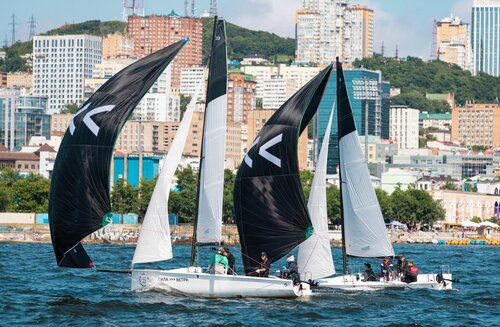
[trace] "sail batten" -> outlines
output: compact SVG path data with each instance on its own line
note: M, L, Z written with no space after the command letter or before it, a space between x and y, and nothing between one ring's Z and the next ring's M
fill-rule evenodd
M303 280L315 280L335 274L335 269L333 261L328 230L327 204L326 191L326 180L328 151L331 127L333 115L333 107L324 136L319 155L309 197L308 208L314 229L312 236L302 243L299 247L298 258L297 260L299 271Z
M61 143L54 166L49 199L49 219L52 242L58 265L75 268L88 268L94 266L80 242L85 237L109 223L109 216L111 209L110 197L109 172L114 146L119 133L132 111L164 70L188 40L181 40L130 65L111 78L92 95L76 114Z
M345 245L345 255L355 257L383 257L394 256L394 250L390 241L378 201L372 185L367 163L361 148L354 120L341 63L337 63L338 121L339 152L340 162L341 192L343 211L343 241Z
M195 238L197 243L220 243L222 239L222 214L224 179L224 168L226 137L227 95L227 53L226 44L225 21L221 19L215 19L212 49L209 67L209 74L207 95L203 129L202 151L200 161L199 183Z
M248 273L256 268L261 252L266 252L271 263L278 260L307 239L312 225L304 197L299 175L298 158L298 138L316 112L331 71L331 65L321 72L283 104L266 123L259 133L241 164L236 177L234 191L234 203L235 215L242 251L245 270Z

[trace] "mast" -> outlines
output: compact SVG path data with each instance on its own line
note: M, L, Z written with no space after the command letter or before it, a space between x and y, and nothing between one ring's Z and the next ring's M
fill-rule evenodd
M215 153L208 154L204 144L207 142L206 133L212 133L214 128L217 127L224 127L224 133L223 138L225 143L225 122L226 118L225 113L226 110L225 105L227 89L227 67L221 67L221 58L224 65L227 65L226 54L224 20L219 21L215 16L212 43L212 48L209 66L209 73L207 87L202 139L197 190L197 197L191 254L190 267L196 263L197 247L201 245L216 245L220 244L220 240L216 242L201 240L202 243L198 242L198 228L200 228L200 223L199 219L200 213L200 204L204 201L201 207L206 209L207 205L214 204L212 205L219 206L217 199L207 199L205 186L210 177L205 176L204 170L207 163L212 169L215 161L219 161L220 144L217 144L218 148L214 145L206 143ZM223 117L224 123L220 126L217 120L223 118L217 110L221 110L221 101L223 104ZM221 30L222 35L217 35L220 22ZM223 46L224 55L221 56L220 47ZM209 143L217 143L215 139ZM204 190L204 195L202 198L202 187ZM222 177L223 175L223 162L222 164ZM206 163L207 153L209 157ZM221 135L211 137L221 137ZM225 148L225 144L221 147ZM216 167L217 170L221 167Z
M341 163L340 158L340 137L338 136L338 146L337 146L339 161L338 169L339 179L340 203L341 220L342 234L342 247L343 269L343 274L347 276L347 255L346 246L345 239L346 241L345 232L345 222L342 191ZM339 94L339 80L341 71L338 68L342 65L339 61L339 56L336 59L336 79L337 85L336 83L337 95L337 106L340 106L341 100ZM340 126L340 111L338 107L337 114L337 132L339 136Z

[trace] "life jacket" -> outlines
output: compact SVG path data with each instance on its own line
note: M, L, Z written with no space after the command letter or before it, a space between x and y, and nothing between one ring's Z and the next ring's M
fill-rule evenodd
M410 273L416 276L418 273L418 267L414 266L413 266L411 267L410 268Z

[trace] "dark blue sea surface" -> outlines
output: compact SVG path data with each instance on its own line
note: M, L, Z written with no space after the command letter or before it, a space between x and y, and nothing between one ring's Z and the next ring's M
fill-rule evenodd
M500 326L500 247L490 246L404 245L395 245L396 252L405 254L409 260L414 260L422 272L437 272L443 263L451 265L455 277L460 279L460 283L454 284L455 291L411 290L390 290L352 293L337 291L324 291L307 298L289 299L204 299L176 296L154 292L130 292L130 277L126 274L95 272L97 271L57 268L50 244L30 244L0 243L0 326L22 326L35 324L39 326L192 326L214 326L218 325L239 326L294 326L298 325L335 326ZM85 245L99 268L128 268L135 246L124 245ZM174 246L174 260L153 266L167 268L184 266L189 262L190 246ZM355 270L361 269L363 262L368 261L378 267L378 262L374 260L356 260L351 262L351 267ZM333 248L338 271L342 270L340 248ZM207 249L201 255L200 263L207 259L211 250ZM232 247L239 263L238 247ZM281 262L272 266L278 270Z

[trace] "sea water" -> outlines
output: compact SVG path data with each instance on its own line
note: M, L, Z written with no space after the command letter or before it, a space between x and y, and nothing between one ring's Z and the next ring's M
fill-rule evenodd
M0 326L22 326L34 324L41 326L214 326L218 325L241 326L294 326L298 325L337 326L500 326L500 274L500 246L395 245L396 252L405 254L408 260L413 260L422 273L439 272L443 264L451 266L453 277L459 279L461 283L454 283L454 291L416 290L389 290L365 292L322 291L306 298L288 299L205 299L177 296L153 292L130 292L130 276L126 274L97 272L89 269L73 269L57 268L51 244L0 243ZM133 255L134 245L85 245L98 268L127 268ZM174 260L152 266L170 268L186 266L190 256L190 246L174 246ZM350 271L361 271L364 262L370 262L377 272L380 263L376 260L357 259L350 262ZM337 271L342 271L340 248L333 248L334 258L337 264ZM200 263L206 264L213 249L207 248L200 255ZM231 247L241 271L239 247ZM272 269L279 269L285 262L273 263Z

